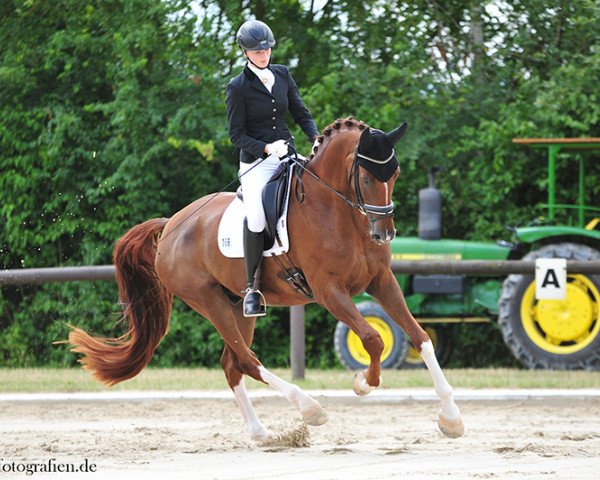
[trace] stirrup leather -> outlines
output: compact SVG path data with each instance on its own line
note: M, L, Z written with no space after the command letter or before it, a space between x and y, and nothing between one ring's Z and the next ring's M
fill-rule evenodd
M246 294L243 301L243 315L246 317L257 317L266 315L266 301L263 294L260 290L248 288L246 290Z

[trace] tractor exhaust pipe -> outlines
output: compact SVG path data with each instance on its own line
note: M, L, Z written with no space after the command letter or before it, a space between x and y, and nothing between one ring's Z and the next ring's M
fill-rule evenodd
M433 167L428 170L429 188L419 189L419 207L418 230L419 238L426 240L439 240L441 237L442 221L441 217L442 199L441 192L435 188L435 174L439 171L439 167Z

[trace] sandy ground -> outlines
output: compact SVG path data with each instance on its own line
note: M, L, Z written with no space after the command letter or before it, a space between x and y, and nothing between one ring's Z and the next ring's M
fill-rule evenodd
M306 447L266 446L250 442L234 400L202 400L91 401L69 402L3 402L0 406L0 480L12 478L109 479L179 479L389 479L393 478L428 479L600 479L600 399L563 399L459 402L467 431L464 437L454 440L443 437L436 427L438 404L430 401L406 401L375 404L356 399L319 399L329 414L329 422L320 427L309 427ZM257 412L267 427L279 432L291 431L301 435L303 426L295 408L279 397L254 399ZM48 462L52 460L79 465L86 460L96 465L96 473L38 473L28 477L25 473L9 473L6 465Z

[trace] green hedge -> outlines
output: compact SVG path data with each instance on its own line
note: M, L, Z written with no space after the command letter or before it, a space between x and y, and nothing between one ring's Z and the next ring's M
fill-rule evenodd
M24 289L3 286L2 293L18 293L28 308L17 311L0 326L0 351L2 355L2 365L8 367L33 367L38 366L63 367L76 365L77 356L69 351L69 345L61 342L67 338L70 324L98 335L116 337L125 331L120 319L120 307L116 302L117 290L114 282L82 282L52 284ZM163 367L182 366L218 367L223 347L222 339L210 322L197 314L182 302L175 299L169 332L157 350L151 365ZM455 367L515 366L516 362L507 352L496 324L466 324L454 327L453 335L455 347L448 366ZM253 348L262 362L269 367L289 367L290 340L289 308L271 308L268 316L257 321ZM306 365L310 368L341 368L333 350L333 335L337 321L319 305L311 304L306 307L305 319L306 339Z
M443 237L482 240L507 239L504 224L525 224L544 212L538 207L546 201L546 161L542 152L510 144L513 137L600 137L598 82L600 75L600 5L586 0L555 2L533 0L498 3L493 10L484 1L423 2L382 2L377 0L312 2L263 0L252 2L137 0L95 2L3 0L0 9L0 269L108 264L114 241L132 226L152 217L169 217L192 201L229 183L237 171L238 157L228 138L224 93L227 83L244 65L234 35L242 21L255 15L271 24L278 41L272 61L288 65L319 128L350 114L378 128L390 130L406 119L410 132L396 150L402 171L394 192L396 228L404 236L417 230L417 194L427 183L427 167L444 167L438 183L444 197ZM3 366L73 365L74 359L65 346L52 343L66 337L68 322L108 336L118 316L114 284L81 282L22 288L0 287L0 346ZM170 334L158 350L155 362L161 365L217 365L221 345L213 328L182 305L176 302ZM455 366L498 365L512 361L493 326L460 326L456 333ZM287 365L288 315L279 310L258 323L256 349L266 364ZM307 310L308 366L335 366L331 337L336 322L315 306ZM558 201L576 198L576 154L558 161ZM588 162L587 200L600 198L600 162ZM308 153L310 147L299 129L293 129L301 153Z

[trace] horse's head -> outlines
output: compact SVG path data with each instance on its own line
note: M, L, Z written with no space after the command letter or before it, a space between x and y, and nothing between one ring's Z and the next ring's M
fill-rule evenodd
M343 119L339 119L324 129L319 141L320 145L313 149L310 172L325 186L344 199L346 203L357 209L369 219L371 239L380 244L387 243L395 237L392 194L395 181L399 173L399 168L393 146L406 134L407 126L405 122L393 131L386 133L379 130L371 129L364 123L350 117ZM345 163L346 173L345 178L339 175L340 162Z
M393 218L394 204L392 200L393 187L399 173L399 165L395 155L394 146L405 135L407 128L406 121L397 128L387 133L382 131L368 128L364 129L356 145L350 178L353 185L359 208L369 219L371 239L380 244L387 243L393 239L396 233Z

